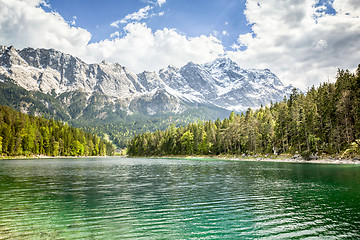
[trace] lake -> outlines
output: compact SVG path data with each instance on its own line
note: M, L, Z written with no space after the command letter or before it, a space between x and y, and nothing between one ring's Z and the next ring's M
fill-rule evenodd
M360 165L350 165L229 161L127 158L107 157L109 158L90 158L18 160L0 160L0 239L255 239L296 239L310 238L331 239L360 239Z

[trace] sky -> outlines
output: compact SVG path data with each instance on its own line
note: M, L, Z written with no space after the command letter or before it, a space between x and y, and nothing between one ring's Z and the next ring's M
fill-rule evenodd
M302 89L328 81L333 82L338 68L353 70L360 64L360 0L180 0L0 0L0 45L14 46L18 49L29 47L38 48L53 48L78 57L88 63L105 61L122 64L135 73L146 71L157 71L170 65L181 67L190 61L201 64L212 61L219 57L229 57L243 68L268 68L273 72L286 84L291 84Z

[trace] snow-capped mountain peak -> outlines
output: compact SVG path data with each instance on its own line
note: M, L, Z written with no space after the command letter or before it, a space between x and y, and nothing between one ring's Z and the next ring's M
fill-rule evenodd
M198 64L191 62L180 68L170 66L157 72L151 72L145 71L139 74L134 74L125 67L117 63L113 64L105 61L97 64L87 64L80 59L53 49L38 49L26 48L22 50L17 50L13 47L0 46L0 79L10 79L18 85L28 90L38 91L55 96L62 99L63 95L72 92L82 92L88 100L93 96L103 95L107 102L118 103L128 112L144 111L148 114L155 114L168 111L180 112L193 105L203 104L229 110L243 111L250 107L255 108L268 103L282 100L284 96L289 94L292 87L283 85L278 77L268 69L243 69L235 62L228 58L219 58L212 62L204 64ZM159 106L151 106L155 103Z
M226 70L233 69L237 69L239 68L238 64L231 60L230 58L226 57L221 57L223 58L218 58L212 62L207 63L203 65L205 68L216 69L228 69Z

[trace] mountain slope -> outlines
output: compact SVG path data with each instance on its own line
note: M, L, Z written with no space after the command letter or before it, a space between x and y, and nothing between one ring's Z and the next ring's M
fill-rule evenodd
M234 62L227 58L221 58L209 63L200 65L191 62L180 68L170 66L157 72L145 72L137 74L130 72L127 68L116 63L112 64L104 61L97 64L88 64L77 58L52 49L37 49L27 48L18 51L13 47L2 47L0 49L0 80L5 81L10 80L14 83L30 91L37 91L51 95L60 100L68 107L75 102L81 99L79 103L84 110L90 104L94 104L94 98L102 98L100 108L106 103L118 107L129 114L138 113L151 115L167 113L180 113L191 107L201 104L229 110L243 111L250 107L259 107L273 101L281 101L284 96L289 94L292 87L283 85L279 79L270 70L242 69ZM70 116L77 118L82 112Z
M284 86L275 74L267 69L262 70L252 69L242 69L234 62L228 58L220 58L210 63L199 65L191 62L180 69L170 67L164 70L161 70L159 75L168 86L174 95L177 95L184 100L191 102L198 102L207 103L230 110L241 111L245 111L248 107L256 108L261 105L265 105L271 102L280 101L291 92L292 86Z

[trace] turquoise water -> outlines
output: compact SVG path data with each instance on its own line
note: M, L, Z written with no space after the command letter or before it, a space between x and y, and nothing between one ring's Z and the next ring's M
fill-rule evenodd
M216 161L120 158L80 158L75 159L23 160L0 160L0 239L255 239L301 239L305 238L336 239L360 239L360 165L305 164L291 163Z

